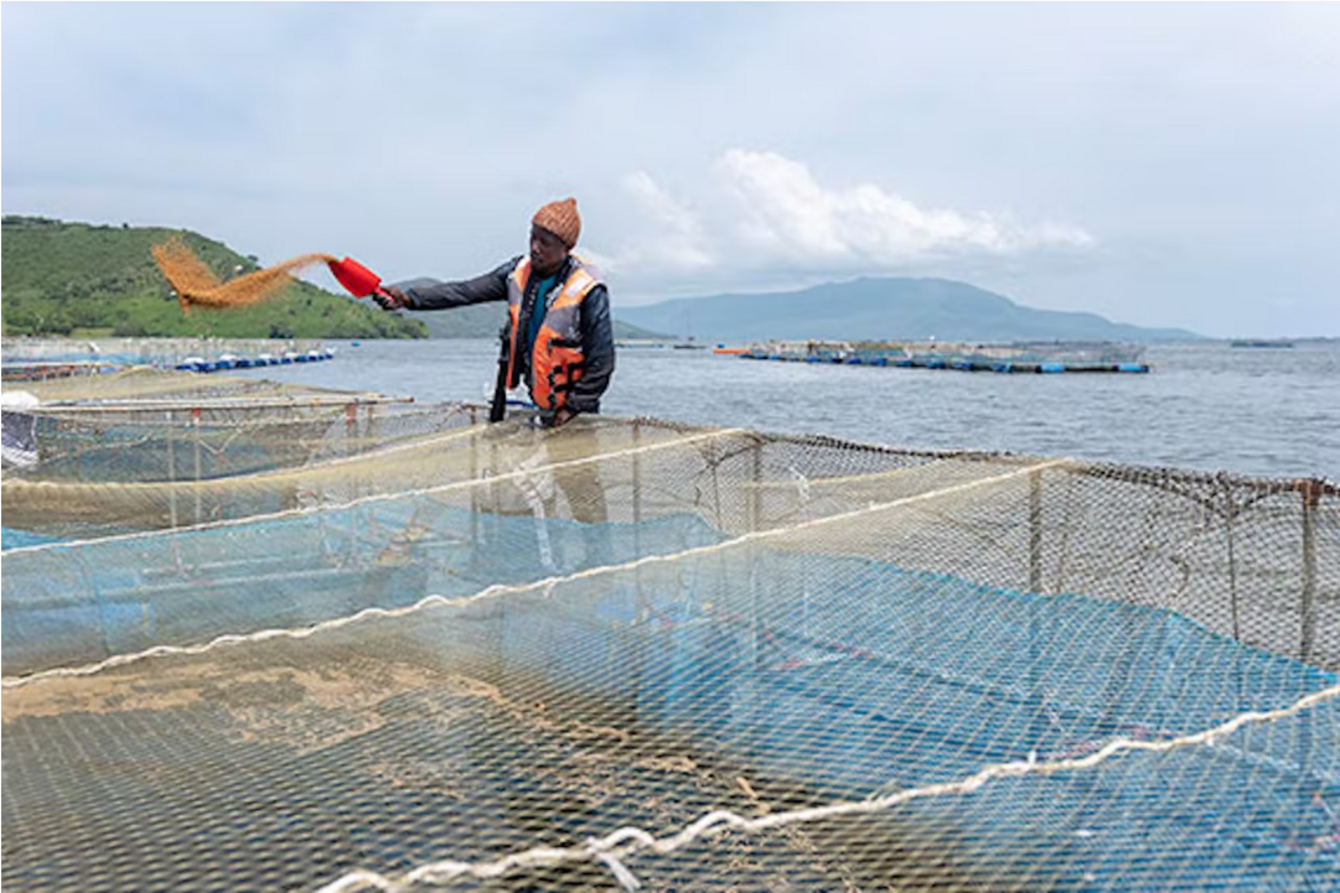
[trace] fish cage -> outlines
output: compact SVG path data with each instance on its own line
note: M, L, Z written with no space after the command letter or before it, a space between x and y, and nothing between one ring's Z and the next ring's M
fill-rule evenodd
M33 462L3 471L3 618L3 873L12 890L615 890L1330 891L1340 885L1340 492L1331 481L1249 478L1011 454L915 450L639 418L580 417L557 431L534 427L525 412L490 426L486 406L412 404L332 392L283 395L271 384L144 374L67 383L107 394L35 393ZM126 408L147 399L171 401L142 415Z
M221 365L231 369L240 359L248 366L269 364L253 362L258 357L267 357L278 363L285 357L306 361L313 356L329 354L321 341L310 339L237 339L210 337L152 338L100 338L92 340L23 337L4 339L0 349L3 353L6 381L42 379L55 376L45 374L65 369L68 375L92 369L148 366L170 370L181 365Z
M1150 371L1149 365L1143 361L1144 347L1140 345L1108 342L1017 342L1009 344L924 343L859 342L842 356L841 362L849 364L1007 373L1108 372L1137 373Z

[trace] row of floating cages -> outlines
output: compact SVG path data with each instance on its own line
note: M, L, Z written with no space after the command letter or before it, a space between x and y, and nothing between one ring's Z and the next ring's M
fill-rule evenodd
M305 352L285 351L278 355L268 352L260 352L253 357L241 356L230 353L221 354L217 360L207 360L199 356L190 356L171 367L180 371L211 372L292 364L317 362L334 358L333 351L326 349L313 349Z
M137 366L205 372L310 362L331 359L335 353L320 342L306 339L134 338L84 339L59 338L5 338L2 347L6 380L32 380L35 376L24 370L55 369L66 365L74 375L89 370L118 369Z
M596 416L545 432L520 417L486 426L486 407L400 407L357 450L193 479L122 481L39 479L47 506L99 504L122 525L117 533L8 551L3 586L5 883L15 889L172 887L354 890L443 885L472 889L1141 890L1340 890L1340 493L1330 482L1254 479L1013 455L891 449L836 440ZM8 486L4 519L52 533L60 518L35 519L39 491ZM182 522L195 496L224 508L207 523ZM240 495L284 492L296 501L255 511ZM182 431L156 437L165 452Z
M925 343L783 341L752 345L740 355L746 358L813 363L822 363L1008 373L1107 372L1148 373L1150 367L1142 361L1143 347L1108 343L1021 343L1006 345L964 345Z
M38 381L75 376L93 375L116 371L126 367L122 363L97 360L26 360L0 363L0 381L13 383Z

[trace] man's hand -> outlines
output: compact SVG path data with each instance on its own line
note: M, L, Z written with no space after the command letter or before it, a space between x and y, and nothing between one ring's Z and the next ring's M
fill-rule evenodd
M408 307L410 302L407 296L399 289L393 286L383 286L377 291L373 292L372 296L374 301L384 310L395 311Z
M553 418L552 427L557 428L561 427L578 414L566 407L561 407L555 414Z

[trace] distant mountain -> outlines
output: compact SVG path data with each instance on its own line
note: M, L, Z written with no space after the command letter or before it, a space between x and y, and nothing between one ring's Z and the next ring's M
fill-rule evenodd
M369 302L331 293L298 279L268 301L224 311L201 306L185 314L154 260L150 248L177 236L223 282L260 268L255 257L241 255L221 243L194 232L157 227L108 226L8 214L0 222L3 238L2 296L4 335L70 335L86 337L157 337L210 336L232 338L423 338L428 333L420 323L385 313Z
M676 299L646 306L619 308L619 317L636 325L677 337L693 337L699 341L806 340L922 340L933 337L941 341L1004 342L1031 340L1088 341L1092 340L1139 341L1193 340L1202 337L1184 329L1150 328L1112 322L1094 313L1041 310L1024 307L998 294L958 281L930 278L862 278L847 282L822 284L797 292L717 296L692 299Z

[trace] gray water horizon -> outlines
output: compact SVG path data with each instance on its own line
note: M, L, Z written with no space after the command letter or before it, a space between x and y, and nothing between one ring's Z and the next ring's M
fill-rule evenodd
M1227 342L1152 344L1143 353L1150 373L1013 374L749 360L704 349L623 348L618 351L614 377L601 407L605 415L644 416L700 425L748 428L767 433L822 435L869 444L914 449L1004 452L1261 477L1340 479L1340 342L1302 342L1289 349L1234 348ZM489 401L497 368L496 339L326 341L336 356L325 362L229 373L318 386L413 397L418 403Z

